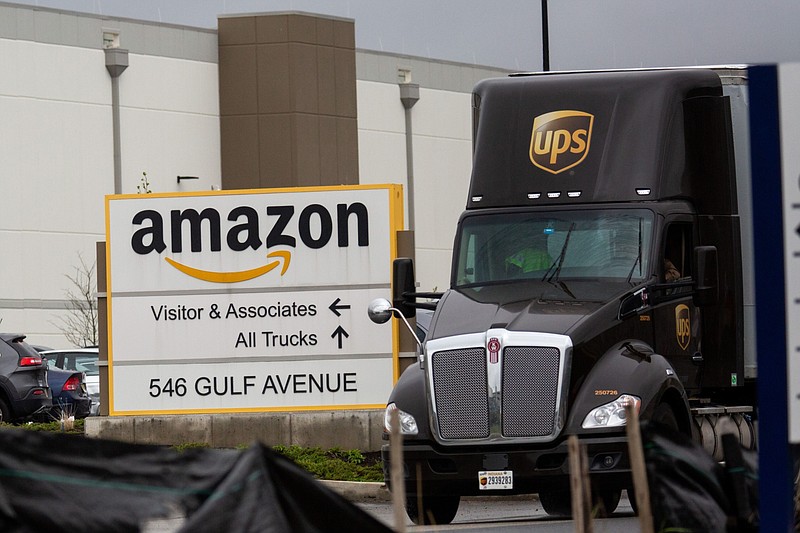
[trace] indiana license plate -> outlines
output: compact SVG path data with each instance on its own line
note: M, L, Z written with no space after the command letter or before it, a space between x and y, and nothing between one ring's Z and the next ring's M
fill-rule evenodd
M507 471L478 471L479 486L479 490L496 490L513 489L513 471Z

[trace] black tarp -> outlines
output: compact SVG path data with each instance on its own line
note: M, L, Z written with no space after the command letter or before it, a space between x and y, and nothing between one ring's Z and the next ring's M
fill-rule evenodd
M683 533L748 533L758 531L758 476L756 452L744 449L740 446L738 435L728 434L722 436L725 462L719 463L700 445L692 442L688 437L663 426L645 423L642 427L642 438L655 531L679 531Z
M0 531L25 533L46 531L117 532L135 532L152 520L178 513L186 517L178 532L320 532L335 531L390 532L389 528L315 479L288 459L257 443L242 451L200 448L183 451L158 446L133 444L68 435L5 429L0 431Z

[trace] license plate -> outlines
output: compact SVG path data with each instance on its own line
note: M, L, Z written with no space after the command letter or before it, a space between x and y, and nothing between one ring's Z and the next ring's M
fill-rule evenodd
M478 471L479 486L479 490L496 490L513 489L513 471Z

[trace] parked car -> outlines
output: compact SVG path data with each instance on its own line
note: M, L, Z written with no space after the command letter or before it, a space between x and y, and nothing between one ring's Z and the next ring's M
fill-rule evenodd
M36 414L51 409L52 405L52 396L47 377L47 367L42 358L33 348L24 341L26 335L9 333L0 333L0 421L11 422L31 417Z
M41 352L40 355L46 357L48 367L70 371L82 372L85 376L85 384L91 402L90 415L99 415L100 407L99 374L98 360L99 356L99 349L95 347L84 348L61 350L49 350Z
M53 419L60 420L63 415L72 416L76 419L84 418L90 415L93 402L87 390L86 378L85 373L78 371L63 370L51 365L48 357L48 382L53 399L52 408L43 418L40 414L39 418Z

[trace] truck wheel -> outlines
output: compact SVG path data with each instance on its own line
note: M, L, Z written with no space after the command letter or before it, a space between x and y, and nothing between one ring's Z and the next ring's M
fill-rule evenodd
M651 420L666 427L678 432L680 431L677 419L670 405L666 403L660 403L657 407L652 416Z
M627 488L626 490L629 502L634 513L634 514L638 516L638 505L635 496L635 491L632 485L631 487Z
M455 517L457 513L460 501L460 495L447 495L429 496L423 495L419 498L417 494L406 494L406 512L410 519L417 525L440 525L449 524ZM421 499L422 509L419 508Z
M539 492L539 498L543 508L548 515L569 517L572 516L572 505L570 492L565 490ZM598 508L602 502L602 510L599 514L600 517L608 517L614 512L618 505L621 498L621 490L606 490L593 493L593 509Z
M602 517L609 517L616 509L621 498L621 490L606 490L593 493L594 504L593 507L597 508L602 502L602 508L597 516Z
M677 419L670 405L666 403L660 403L657 407L653 414L651 420L675 431L678 432L680 431ZM636 501L634 488L632 486L627 489L628 498L633 511L638 516L638 502Z
M550 491L544 491L539 493L539 500L544 510L548 515L555 516L561 516L570 517L572 513L571 500L570 492L567 490L552 490Z
M11 417L10 410L5 401L1 396L0 399L0 422L4 422L8 423L11 421Z

